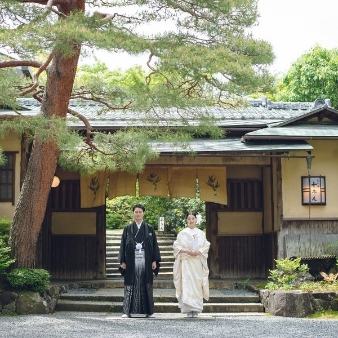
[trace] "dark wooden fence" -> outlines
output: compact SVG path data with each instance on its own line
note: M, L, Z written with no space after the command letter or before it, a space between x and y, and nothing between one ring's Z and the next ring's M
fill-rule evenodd
M105 278L105 273L105 206L88 209L80 209L80 180L63 180L57 188L52 188L40 238L41 244L41 266L50 272L53 279L82 279ZM79 234L75 235L57 235L52 233L52 226L51 221L53 212L96 212L96 235Z
M267 255L268 253L266 248L264 235L256 235L254 236L222 236L218 237L219 274L228 278L265 278L267 275L267 263L270 261Z

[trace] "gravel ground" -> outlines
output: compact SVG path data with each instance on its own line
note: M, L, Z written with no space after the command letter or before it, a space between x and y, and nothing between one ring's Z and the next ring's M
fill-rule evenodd
M122 319L119 314L97 313L59 312L51 315L0 316L0 337L34 338L39 337L43 338L56 337L78 338L93 337L98 338L103 337L144 338L148 337L165 338L233 337L298 338L323 338L336 336L338 331L338 320L301 319L269 316L264 314L260 315L225 314L221 316L209 314L202 314L198 319L189 319L180 314L158 314L155 319L136 318Z

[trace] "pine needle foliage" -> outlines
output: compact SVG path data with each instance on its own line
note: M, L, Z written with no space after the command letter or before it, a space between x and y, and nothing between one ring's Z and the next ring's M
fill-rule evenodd
M95 146L85 151L83 145L85 138L80 139L65 129L66 121L51 118L45 110L37 117L26 122L21 118L3 120L0 127L0 136L4 137L10 131L18 132L29 138L55 142L60 148L69 150L60 159L60 164L72 170L88 171L105 167L103 160L111 170L120 169L141 170L142 166L140 161L135 162L136 154L144 161L155 158L151 148L145 150L149 139L165 139L185 142L193 137L224 137L216 122L204 107L237 105L241 96L267 84L268 78L266 68L274 59L270 43L252 38L250 30L258 21L257 1L251 0L207 0L191 2L173 1L118 0L114 1L87 0L67 1L38 1L2 0L0 6L0 46L9 56L3 56L0 60L0 95L0 105L15 110L19 108L16 99L19 95L31 95L43 103L48 93L48 70L55 55L61 54L65 61L76 54L76 47L81 47L83 56L90 55L91 51L101 49L110 52L112 58L122 51L132 55L148 55L147 68L134 68L124 74L119 71L110 71L103 63L97 63L94 67L88 66L79 67L71 97L103 103L101 114L115 110L131 112L138 118L138 112L143 111L143 126L153 127L139 131L126 129L113 135L90 135ZM17 76L14 70L19 64L12 65L9 70L5 61L30 61L35 71L32 85ZM173 107L179 112L179 128L169 128L170 117L165 110ZM189 125L189 117L194 109L194 118L199 120L198 124ZM135 163L135 167L129 168L130 162ZM114 159L106 159L109 153ZM88 168L80 168L91 162ZM196 106L201 112L196 115ZM93 149L100 150L94 155ZM130 141L137 137L138 142ZM48 117L45 121L43 115Z
M266 67L272 63L274 57L270 43L252 38L250 30L258 21L257 1L251 0L207 0L191 2L173 1L141 1L137 0L97 1L37 1L3 0L0 5L0 45L10 56L7 60L29 61L34 70L33 83L29 84L14 79L7 69L7 64L0 61L0 88L9 88L0 92L0 105L18 110L16 99L19 95L31 95L43 103L48 95L58 95L49 91L49 70L56 55L61 55L64 60L74 57L79 47L83 57L92 55L92 51L103 50L110 52L112 60L120 51L133 55L147 56L146 67L136 67L124 73L118 70L109 70L101 61L92 66L79 66L70 98L95 101L103 104L99 114L116 111L134 114L136 121L143 112L142 131L131 126L118 133L102 135L86 131L79 137L65 130L66 121L51 118L45 109L40 113L48 118L44 121L42 117L32 118L26 123L20 118L4 121L0 127L0 133L2 137L9 131L19 132L27 137L55 142L61 149L68 149L61 155L59 164L70 170L86 172L99 169L139 171L144 167L141 162L152 159L156 156L151 148L146 149L150 140L166 140L181 142L183 147L192 137L225 137L217 126L217 122L208 111L208 107L219 106L235 106L239 104L242 96L265 86L271 82ZM172 122L168 109L176 109L177 128L169 128ZM190 124L192 114L198 123ZM88 137L92 139L88 149Z

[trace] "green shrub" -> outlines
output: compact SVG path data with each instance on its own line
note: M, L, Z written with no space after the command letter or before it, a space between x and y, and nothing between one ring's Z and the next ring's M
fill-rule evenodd
M7 269L15 260L11 259L9 253L11 249L5 245L3 240L1 238L0 241L0 276L5 274Z
M165 232L177 233L186 226L185 216L187 212L200 212L202 217L202 223L198 227L203 230L205 227L205 202L199 199L179 198L168 199L164 197L148 196L137 197L133 196L127 196L123 197L118 197L111 200L107 200L107 228L111 226L115 226L122 229L128 224L133 221L133 217L132 208L136 203L140 203L144 205L146 209L144 220L156 229L158 228L158 221L159 217L164 217L165 223Z
M6 275L6 278L12 288L16 289L34 291L42 293L46 290L49 284L50 280L50 276L49 272L43 269L18 268L16 268Z
M268 289L274 290L281 289L287 290L289 289L293 289L298 286L301 281L302 283L303 276L309 271L307 264L300 264L301 258L294 258L296 259L288 260L290 259L275 260L276 264L276 270L269 270L269 278L268 276L269 282L264 286Z
M106 228L109 229L117 229L122 228L122 227L124 224L123 220L123 216L119 214L107 214L106 217Z
M6 245L8 242L8 241L10 233L10 229L12 221L8 219L4 218L0 218L0 239L2 239Z

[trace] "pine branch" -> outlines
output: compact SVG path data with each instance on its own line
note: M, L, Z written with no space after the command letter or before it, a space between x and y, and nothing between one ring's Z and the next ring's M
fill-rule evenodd
M64 17L68 17L63 13L62 13L52 7L55 6L56 6L58 1L56 0L48 0L48 1L45 8L44 12L46 13L48 12L52 12L58 15Z
M39 85L39 77L42 72L46 69L52 60L54 56L54 53L51 53L48 57L46 61L39 67L38 71L34 74L33 79L34 81L32 86L26 90L20 93L21 96L23 96L29 93L34 91Z
M30 67L39 68L43 65L41 62L29 60L7 60L5 61L0 61L0 69L5 68L10 68L24 66Z
M91 141L91 136L93 135L92 130L92 128L87 118L81 114L77 112L76 111L69 108L68 111L68 113L75 117L79 118L84 124L86 128L86 142L88 145L92 144Z

